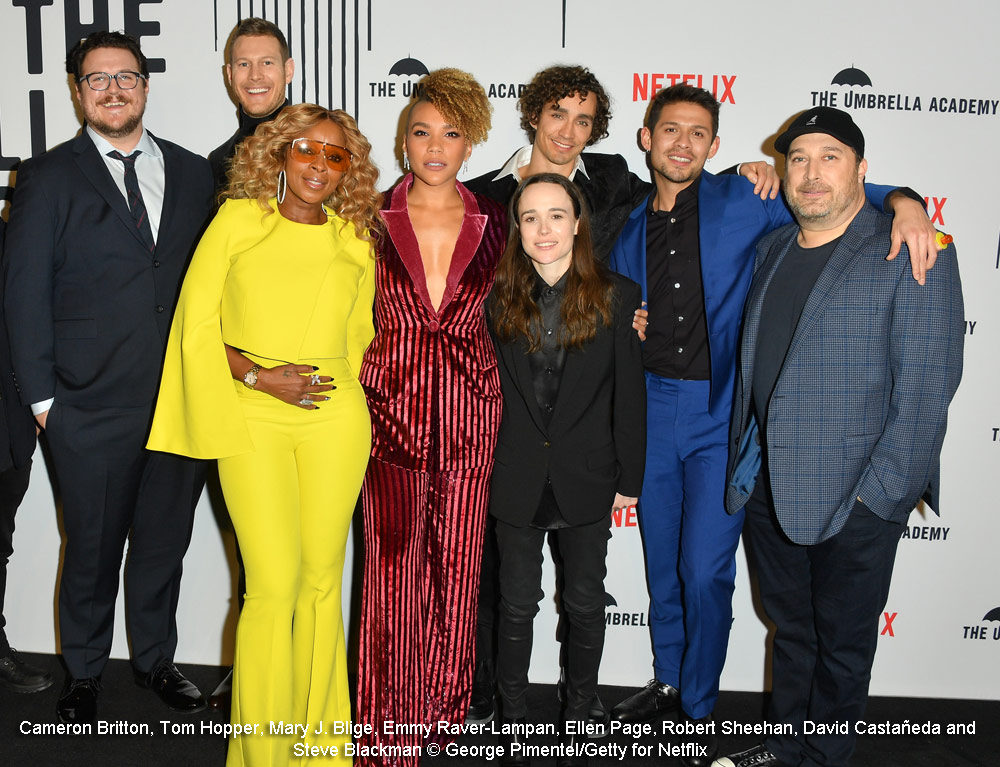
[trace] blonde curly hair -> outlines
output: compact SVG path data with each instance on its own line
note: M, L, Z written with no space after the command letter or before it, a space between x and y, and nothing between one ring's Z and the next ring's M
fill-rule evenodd
M278 173L284 166L287 149L295 138L301 137L303 132L324 120L329 120L340 126L345 135L346 147L353 155L350 166L335 191L323 202L342 218L353 225L358 238L371 240L369 232L379 231L381 222L379 215L383 196L377 191L378 171L370 157L371 145L357 127L355 120L343 110L329 110L313 104L286 106L274 120L260 125L253 136L247 137L238 148L228 172L228 185L222 196L226 198L255 199L266 215L275 212L269 200L277 195Z
M455 68L442 68L429 73L418 82L416 89L417 98L413 105L422 102L428 102L434 105L445 119L459 129L471 145L476 145L485 141L491 126L492 107L483 88L470 73Z

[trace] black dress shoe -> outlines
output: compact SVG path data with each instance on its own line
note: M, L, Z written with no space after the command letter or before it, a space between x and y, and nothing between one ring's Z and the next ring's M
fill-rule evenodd
M761 744L745 751L723 757L713 763L713 767L786 767L774 755Z
M709 714L698 719L691 718L682 712L682 722L692 734L683 735L685 749L680 758L681 763L686 767L711 767L718 755L719 742L713 717Z
M207 704L204 697L196 686L184 677L172 662L163 661L155 667L152 671L145 675L136 672L135 677L136 683L140 686L153 690L157 695L171 710L181 713L196 713L205 709Z
M231 667L225 677L217 686L208 698L207 705L211 710L226 713L230 712L232 698L233 668Z
M102 688L99 678L76 679L67 677L63 690L57 702L57 714L59 721L65 724L95 724L96 718L97 700Z
M611 712L611 718L617 721L625 723L638 723L651 722L678 711L680 706L680 692L672 686L660 683L654 679L649 681L643 689L614 706Z
M467 724L484 724L492 721L495 714L495 700L493 663L485 660L476 664L470 703L465 720Z
M564 726L559 741L561 748L556 757L556 767L587 767L588 763L588 758L583 749L585 740L578 734L566 734Z
M530 757L521 750L526 742L525 728L527 719L523 717L512 719L503 717L497 743L502 747L504 752L500 761L501 767L530 767Z
M18 693L29 693L36 692L49 688L53 683L52 676L46 671L23 660L13 648L9 648L9 653L0 659L0 686Z

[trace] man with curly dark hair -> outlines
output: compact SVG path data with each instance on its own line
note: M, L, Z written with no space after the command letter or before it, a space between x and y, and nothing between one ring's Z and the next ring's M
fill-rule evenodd
M521 179L544 172L554 172L569 178L581 189L590 209L594 252L604 263L630 211L650 190L650 184L629 171L628 165L622 156L587 152L585 159L581 153L607 136L611 116L610 99L605 89L590 70L584 67L559 65L546 68L536 74L518 102L522 126L531 144L518 150L501 169L484 174L465 185L506 205Z

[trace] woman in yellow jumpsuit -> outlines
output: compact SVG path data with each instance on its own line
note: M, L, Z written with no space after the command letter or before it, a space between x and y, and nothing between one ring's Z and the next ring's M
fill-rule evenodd
M335 723L351 720L340 590L346 539L370 451L370 422L363 392L355 377L373 332L374 265L369 230L375 227L381 200L369 145L348 114L311 105L291 106L245 141L234 158L226 200L200 242L185 279L173 322L149 448L199 458L217 458L222 486L245 564L248 589L237 630L232 713L235 734L230 741L227 764L271 767L293 763L351 764L344 747L351 739Z

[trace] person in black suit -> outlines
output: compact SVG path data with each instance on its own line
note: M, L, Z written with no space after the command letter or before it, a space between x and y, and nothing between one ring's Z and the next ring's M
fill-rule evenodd
M65 546L58 604L61 653L69 674L56 709L61 722L83 723L95 721L101 674L111 651L114 614L124 544L130 541L126 577L126 618L136 682L155 691L174 711L198 711L206 704L199 691L172 664L177 638L175 617L182 565L205 472L201 463L144 449L156 394L172 312L189 258L211 208L212 179L208 161L145 131L142 120L148 91L148 66L137 42L123 33L94 32L70 50L67 63L87 126L77 137L21 164L11 211L3 273L12 360L22 403L30 406L49 443L62 500Z
M23 693L42 691L52 685L50 673L23 660L9 644L4 628L3 606L6 589L7 564L13 552L12 540L15 527L15 515L28 487L32 455L35 448L36 430L30 409L20 404L17 389L12 375L6 329L0 315L0 687ZM6 223L0 218L0 259L2 255Z
M562 605L567 621L562 742L572 744L584 733L596 687L604 639L604 574L612 511L635 504L641 491L645 452L645 387L638 335L632 330L633 314L641 301L639 285L602 267L592 253L587 207L579 188L560 174L542 173L522 181L511 201L509 244L499 266L489 309L496 346L504 406L491 487L490 514L495 517L499 557L500 614L497 636L497 681L506 731L516 731L526 716L532 623L541 599L542 546L547 532L555 533L563 565ZM514 742L507 741L506 764L527 764ZM564 755L556 763L564 765L584 764L585 757Z

